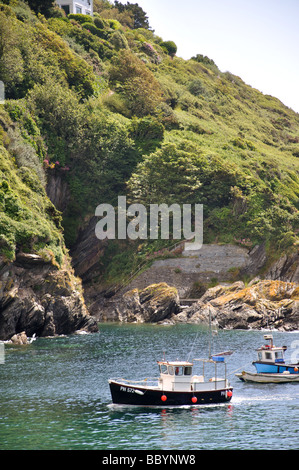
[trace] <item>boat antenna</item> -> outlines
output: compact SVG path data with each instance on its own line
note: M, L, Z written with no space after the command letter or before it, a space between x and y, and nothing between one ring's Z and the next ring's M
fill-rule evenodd
M189 362L192 351L193 351L194 345L196 343L198 336L199 332L197 332L196 336L192 344L187 360L187 362Z
M212 339L211 322L211 317L210 304L209 307L209 335L209 354L208 356L210 360L211 357L211 343Z

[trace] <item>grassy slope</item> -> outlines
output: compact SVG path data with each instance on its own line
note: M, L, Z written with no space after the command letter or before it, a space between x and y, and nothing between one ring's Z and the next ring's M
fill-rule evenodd
M299 116L274 97L266 96L247 85L238 77L220 72L212 61L185 60L169 56L161 46L161 39L148 30L125 28L115 20L104 20L95 15L97 25L85 25L90 18L38 18L21 2L16 0L8 7L2 5L1 24L2 32L9 28L10 36L2 34L1 78L6 85L8 99L5 106L11 119L19 126L22 142L34 149L34 156L14 158L12 146L8 142L2 152L2 178L8 182L20 207L17 216L2 211L2 251L12 257L15 246L37 251L45 248L52 251L57 261L61 261L63 244L57 223L57 214L51 211L43 192L42 162L46 158L47 171L60 171L60 175L68 180L71 191L71 201L63 221L68 244L74 243L78 229L91 215L99 202L116 202L116 196L124 194L128 180L131 195L139 194L138 200L148 202L147 189L161 177L155 163L158 154L161 167L175 168L180 158L185 158L182 170L183 182L189 167L201 185L201 190L190 192L193 201L205 203L205 240L231 242L241 239L252 245L266 240L273 252L296 249L298 224L299 166ZM112 277L117 278L120 272L127 271L162 244L140 243L132 247L132 256L128 257L123 246L114 245L107 255ZM41 180L38 190L32 188L32 170L34 166ZM173 161L166 161L164 147L173 143ZM181 189L174 184L174 202L180 201ZM20 179L20 167L30 168L27 178ZM22 239L16 228L24 224L26 237ZM157 201L163 202L163 187L157 194ZM4 138L8 125L2 122ZM2 200L6 189L2 185ZM150 176L145 180L146 168Z

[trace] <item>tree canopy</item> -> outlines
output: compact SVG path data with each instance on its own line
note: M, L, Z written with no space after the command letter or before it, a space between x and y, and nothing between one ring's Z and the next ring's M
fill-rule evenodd
M114 3L115 7L121 12L128 11L132 13L134 18L134 29L142 28L147 29L151 29L149 23L147 15L141 7L136 3L134 4L129 2L125 5L120 2L116 0Z
M31 9L37 13L40 13L46 16L49 16L52 8L53 8L55 4L55 0L27 0L27 2Z

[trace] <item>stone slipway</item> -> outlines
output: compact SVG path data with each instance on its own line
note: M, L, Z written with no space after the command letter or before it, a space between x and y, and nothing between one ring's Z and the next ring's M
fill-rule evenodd
M234 245L221 245L214 244L210 245L203 245L201 249L197 251L182 251L182 257L154 261L153 265L138 276L123 289L122 292L137 288L142 289L151 284L163 282L176 287L181 298L185 296L195 282L201 281L207 284L213 281L222 282L232 282L235 274L250 264L251 260L247 249Z

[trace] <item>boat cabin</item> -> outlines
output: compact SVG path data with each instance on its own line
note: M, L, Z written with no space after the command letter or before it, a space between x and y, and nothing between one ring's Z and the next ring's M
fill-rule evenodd
M278 347L274 346L273 343L273 336L271 335L264 335L265 340L271 342L268 344L264 345L257 349L258 355L258 361L260 362L277 363L284 363L285 361L284 356L284 352L287 348L286 346Z
M174 361L170 362L166 361L158 361L160 372L160 379L159 379L162 389L169 390L190 390L192 375L193 363L189 362L181 361Z
M208 390L217 388L217 386L221 387L226 387L227 383L226 374L226 364L223 357L213 357L210 359L194 359L194 361L199 361L202 365L202 375L192 375L193 367L193 362L185 361L157 361L160 369L159 387L165 391L187 391ZM217 369L219 363L225 366L225 377L219 377L217 374ZM213 371L209 370L212 365L214 375L207 379L206 378L206 373L210 374Z

